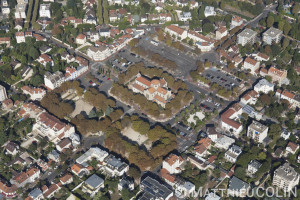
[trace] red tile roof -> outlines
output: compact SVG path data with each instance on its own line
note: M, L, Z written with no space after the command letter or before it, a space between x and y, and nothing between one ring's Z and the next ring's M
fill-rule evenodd
M173 25L170 25L166 27L168 28L168 29L172 31L178 33L176 34L182 35L183 34L185 30L177 26Z
M254 66L257 64L257 61L251 58L247 57L245 60L245 62L250 64Z
M291 99L293 99L295 96L296 95L286 90L284 90L281 94Z
M135 84L132 86L142 92L144 92L145 88L137 84ZM151 89L151 88L150 87L150 89Z
M151 83L149 80L141 76L137 78L136 77L136 81L137 81L149 87L150 87Z

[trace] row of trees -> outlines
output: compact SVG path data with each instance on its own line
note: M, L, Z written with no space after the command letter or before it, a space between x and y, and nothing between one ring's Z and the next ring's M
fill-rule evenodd
M98 23L101 24L106 23L104 24L109 24L109 11L108 4L107 0L98 0L97 11Z
M29 2L27 14L26 18L26 22L24 27L27 29L29 28L29 24L31 19L32 13L33 8L34 0L30 0Z
M134 115L130 117L126 115L120 122L116 123L106 132L105 146L111 150L115 152L120 154L128 159L130 163L134 164L142 170L148 170L153 169L162 161L162 157L166 155L175 148L177 144L175 135L169 132L159 125L151 128L148 122L145 122L139 119L139 116ZM131 126L140 131L140 130L148 135L150 140L154 143L150 152L146 151L137 145L123 138L121 134L120 135L121 129ZM150 129L146 130L139 126L144 125ZM116 124L120 123L121 126L119 128L115 128L119 125L117 125Z
M37 19L39 6L39 0L35 0L34 8L32 17L31 22L31 24L35 23Z
M175 69L178 67L176 63L176 62L173 61L166 58L157 53L155 53L149 50L145 50L144 48L140 47L133 47L131 48L132 52L133 52L141 56L146 57L150 59L154 62L161 66L166 68L170 70L174 70Z
M84 100L88 102L94 106L99 110L100 108L103 111L105 111L107 107L115 107L115 103L116 103L113 99L109 98L107 98L105 94L101 93L99 93L97 89L93 88L89 88L84 94Z

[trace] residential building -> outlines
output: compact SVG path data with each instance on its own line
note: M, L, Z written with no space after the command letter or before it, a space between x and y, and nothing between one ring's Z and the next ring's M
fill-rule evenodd
M105 151L97 147L93 147L91 148L86 152L78 158L76 159L76 163L81 164L86 163L94 158L98 161L101 162L103 162L105 158L109 155L108 152Z
M188 33L187 37L191 39L195 42L203 42L210 43L214 43L215 41L203 35L198 33L195 31L189 30Z
M96 32L91 32L89 36L89 40L93 42L95 42L99 40L100 38L100 37L99 33L95 31Z
M161 13L159 16L159 20L163 22L167 22L172 20L172 17L170 13ZM145 22L147 19L146 17L146 19Z
M75 174L76 175L81 178L82 177L85 175L89 174L89 172L86 168L79 164L74 164L71 168L71 172Z
M227 150L233 143L234 145L235 140L234 139L229 137L225 135L221 135L221 136L217 138L214 142L215 142L215 145L214 146L220 149L222 149Z
M222 26L221 27L220 26L216 32L216 40L220 40L224 37L227 36L228 32L226 27Z
M214 7L210 6L206 6L204 12L205 17L211 16L215 16L216 14L215 9L214 11Z
M255 90L251 90L247 92L240 98L240 101L241 103L246 105L249 104L251 105L256 104L256 103L258 99L259 95Z
M44 112L38 116L37 122L33 125L33 131L37 132L40 136L45 137L47 136L49 140L56 144L62 139L71 135L75 133L75 128L69 124L67 124L61 121L57 118L53 116L46 112Z
M206 42L196 42L195 44L201 51L202 52L206 52L211 51L214 47L214 43Z
M6 154L9 154L14 156L18 153L19 147L16 143L12 142L8 142L5 146Z
M237 159L242 152L241 148L240 147L236 145L232 145L229 149L225 154L225 159L230 162L234 163L238 160Z
M165 32L169 33L172 37L173 35L176 36L176 38L181 40L187 38L187 31L177 26L173 25L170 25L165 28Z
M295 142L289 142L286 147L286 154L290 154L289 153L291 154L295 154L299 148L299 145L294 143Z
M9 186L3 182L1 180L0 183L0 191L3 196L4 194L4 197L11 198L16 197L17 195L17 189L18 189L16 185L14 184L13 184L10 186Z
M273 181L272 183L273 185L278 187L286 192L287 192L291 191L294 187L298 185L299 181L299 175L295 170L294 168L289 165L289 163L285 163L285 164L281 166L274 171Z
M17 32L15 33L16 41L17 43L21 43L25 42L25 36L24 32Z
M290 103L291 107L291 108L295 108L299 107L300 109L300 96L290 92L287 90L284 90L281 92L282 91L278 92L277 90L275 95L279 97L278 98L282 100L286 100Z
M174 154L170 154L163 162L162 164L162 168L165 168L170 174L174 174L179 173L181 172L181 168L180 167L183 163L184 162L181 156L178 156Z
M82 189L82 191L85 193L87 193L91 196L89 197L94 197L97 192L98 194L98 191L102 188L104 188L104 180L95 174L94 174L88 178L84 183Z
M100 28L99 33L101 37L110 37L110 29L108 28Z
M13 101L10 99L4 99L6 100L2 101L2 109L5 110L10 110L13 106Z
M47 66L47 63L50 67L54 65L54 61L52 60L51 56L50 56L46 54L41 54L39 58L36 60L45 67Z
M252 139L256 142L261 143L263 143L263 140L267 137L268 129L270 129L266 126L262 124L257 121L253 121L249 127L248 128L247 132L247 136Z
M65 78L62 72L58 71L54 72L56 73L51 74L50 72L46 72L44 76L44 80L45 86L52 90L58 87L60 87L60 86L64 81L65 83Z
M112 53L108 47L104 45L100 45L102 46L96 47L92 46L88 48L87 53L87 55L95 61L102 61L106 59L110 56L112 55Z
M1 10L4 15L9 15L10 11L10 8L8 4L7 0L4 0L2 1Z
M66 149L70 149L72 147L72 143L70 139L69 138L65 138L63 139L56 144L56 149L60 152L61 152Z
M242 106L238 104L234 104L234 106L233 106L227 110L222 114L221 115L221 127L225 130L230 132L236 136L237 137L239 137L239 135L241 132L243 128L242 124L241 124L234 119L238 118L242 113Z
M265 79L261 79L254 87L254 91L256 91L258 93L262 93L266 94L272 91L274 91L274 84L273 84L269 82Z
M66 174L62 177L60 178L60 182L62 185L66 185L69 184L73 182L73 176L69 173Z
M68 81L73 80L77 78L87 71L88 71L88 66L79 66L79 68L78 66L76 70L74 67L67 67L66 70L65 77L65 81Z
M197 156L201 157L207 154L207 150L211 147L211 140L208 138L203 138L197 142L199 143L194 147L194 152L195 150L196 156Z
M221 200L221 198L214 192L212 192L208 194L205 198L205 200Z
M158 104L164 108L167 102L174 97L171 91L167 86L167 83L164 78L160 79L152 79L151 82L148 78L144 77L140 74L138 74L136 79L134 83L132 84L132 88L133 92L143 94L148 100L156 102Z
M266 68L261 69L260 71L260 75L264 76L268 76L267 75L272 77L272 82L275 83L273 82L278 82L279 86L281 86L281 85L287 77L287 71L285 70L280 70L272 66L267 70Z
M249 70L250 70L251 75L252 74L255 74L255 71L259 69L260 65L260 62L257 61L249 57L247 57L244 62L244 69Z
M228 194L233 196L244 197L246 196L249 189L250 189L250 185L247 183L241 180L234 176L230 179L229 184L227 190Z
M269 56L263 53L260 52L254 55L256 60L259 61L265 61L265 62L269 60Z
M158 181L154 179L149 176L146 177L146 178L142 180L140 184L140 188L142 192L142 196L139 198L140 200L155 199L169 200L173 195L173 191L171 190L166 186Z
M251 160L249 164L248 163L248 167L247 169L250 174L255 174L262 165L261 163L256 160Z
M86 36L87 35L85 35L81 33L82 34L79 34L76 38L76 43L80 45L82 45L86 43L86 38L87 40Z
M104 160L105 164L104 168L106 172L107 173L112 176L121 176L129 170L129 165L124 162L122 162L120 158L116 158L116 157L112 155L108 155Z
M242 31L242 32L238 34L238 44L242 44L240 45L244 46L249 43L249 44L253 44L256 40L257 32L253 31L253 30L246 28L246 29Z
M10 180L11 184L15 184L18 188L20 188L24 186L29 183L32 183L36 181L36 179L38 179L40 175L40 170L34 167L29 169L25 172L23 172L17 175Z
M182 12L180 16L180 21L184 21L185 22L192 19L192 17L191 12Z
M59 161L60 155L56 150L52 150L48 155L47 158L50 160L57 162Z
M66 61L67 63L74 62L75 61L75 57L74 56L69 54L70 53L64 52L61 54L61 59Z
M236 26L241 26L243 23L243 19L242 18L238 16L234 16L233 18L232 16L231 24L231 28L238 27Z
M22 90L24 94L29 95L30 95L30 99L35 100L41 100L46 94L46 90L45 90L41 88L37 88L29 86L24 86L20 89Z
M176 182L176 184L175 195L180 198L186 198L195 197L195 185L192 183L188 181L186 181L177 177Z
M39 15L41 18L45 17L46 18L51 18L50 4L40 4Z
M266 44L271 45L274 43L279 43L282 37L283 32L280 30L273 27L272 27L267 30L267 31L263 33L263 40Z
M50 199L61 189L60 184L53 184L49 186L49 188L45 185L42 187L44 198L49 199Z
M6 44L6 47L9 47L10 45L10 37L0 37L0 46L2 44Z
M1 84L0 87L0 102L5 101L3 100L7 99L7 96L5 86L4 88Z
M18 19L25 19L26 17L26 4L17 4L15 8L15 18Z
M120 180L118 184L118 190L121 191L124 189L128 189L129 191L133 191L134 189L134 181L130 178L128 176L124 175Z
M42 191L38 188L35 188L35 189L31 191L28 195L31 199L29 200L40 200L44 199Z
M52 48L46 45L44 45L39 48L39 49L41 53L41 54L45 54L51 51L52 49Z

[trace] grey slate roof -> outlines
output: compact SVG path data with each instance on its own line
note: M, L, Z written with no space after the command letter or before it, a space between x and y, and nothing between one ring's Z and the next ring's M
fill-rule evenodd
M249 188L249 184L241 180L234 176L233 176L229 182L229 186L228 189L232 191L240 191L241 189L245 189Z
M103 185L104 180L95 174L94 174L88 178L88 179L84 182L93 188L98 188L102 183Z

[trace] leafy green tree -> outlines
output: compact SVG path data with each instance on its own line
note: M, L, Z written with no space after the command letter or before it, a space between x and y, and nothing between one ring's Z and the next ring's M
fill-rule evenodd
M270 15L270 16L267 17L267 27L269 27L269 28L273 26L274 22L274 17Z
M289 23L285 23L283 27L283 30L284 34L288 35L291 29L291 25Z
M284 49L289 46L290 42L290 40L286 37L284 37L282 44L282 46Z

